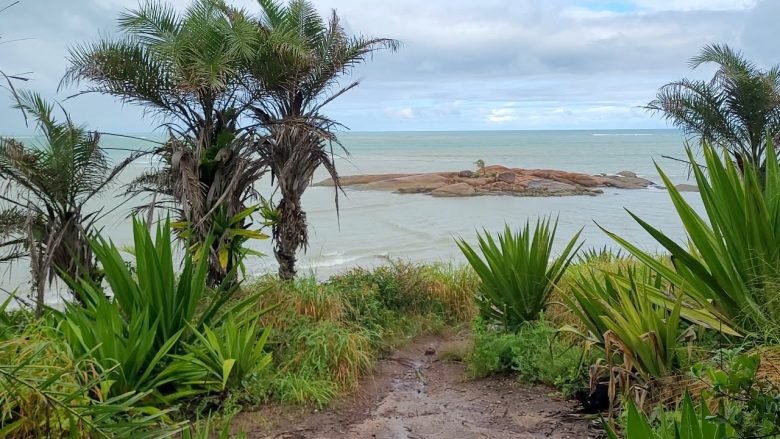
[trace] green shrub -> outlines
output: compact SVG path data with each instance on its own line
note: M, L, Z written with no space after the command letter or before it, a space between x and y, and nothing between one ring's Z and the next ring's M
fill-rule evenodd
M105 383L107 396L115 396L134 391L152 391L157 398L170 401L188 393L159 392L160 387L186 382L186 375L179 364L171 364L169 354L183 353L183 342L192 340L194 333L217 319L222 311L240 312L257 299L253 296L225 308L225 304L235 292L235 287L212 293L205 287L209 260L203 257L194 265L189 254L185 255L181 272L176 272L170 233L170 225L167 221L157 227L155 239L142 222L133 220L135 266L135 276L123 259L120 250L112 243L99 238L91 242L93 250L102 267L105 280L111 288L114 297L110 300L100 284L90 279L67 279L69 285L85 305L68 304L64 313L63 334L77 356L89 355L111 376Z
M248 379L255 377L270 365L273 356L264 349L270 333L270 326L261 331L257 320L238 322L235 316L229 314L221 326L214 330L204 325L203 332L195 331L196 342L185 346L186 355L176 356L175 364L189 374L188 383L215 392L222 392L243 387Z
M718 362L723 364L725 356L726 365L720 367L700 365L694 368L694 375L709 386L704 395L717 403L721 409L713 415L714 419L734 430L738 437L753 438L776 437L780 436L780 387L769 379L759 377L763 354L768 361L776 360L776 356L767 354L776 353L766 349L759 349L748 354L729 352L719 352ZM768 368L776 381L776 365L770 364Z
M570 294L561 298L580 321L585 333L574 327L563 327L566 331L576 333L604 351L608 361L612 361L611 351L617 353L626 372L631 374L635 372L645 381L670 375L686 362L680 357L688 352L684 344L694 336L690 322L708 328L719 328L718 320L708 312L683 306L681 297L670 304L664 291L662 279L648 270L628 269L625 275L618 273L591 273L581 276L571 284Z
M11 439L36 437L106 438L111 437L128 437L149 438L169 436L176 431L177 426L164 424L165 416L171 410L157 410L144 404L145 393L131 392L110 397L103 392L105 382L111 378L112 370L105 370L88 357L75 359L57 331L41 321L29 326L21 336L0 341L0 437Z
M696 164L693 152L688 148L688 153L706 212L703 218L682 196L668 177L658 168L689 239L689 246L679 245L667 235L633 214L634 219L670 253L673 259L673 267L663 264L625 239L606 232L633 255L669 281L676 291L682 292L700 307L708 310L728 325L746 334L762 333L780 328L780 195L780 166L777 161L774 145L768 145L765 175L752 164L746 163L742 172L728 159L721 159L713 146L703 145L706 171Z
M557 387L569 395L586 384L583 367L583 352L580 346L566 342L558 337L558 331L543 320L535 322L527 322L520 327L516 333L497 332L480 324L475 328L473 349L465 358L468 374L472 379L500 373L516 373L519 381L541 383Z
M551 225L551 220L538 220L532 232L528 221L522 230L514 232L507 225L503 233L498 234L498 243L488 231L478 236L479 250L482 256L463 239L456 241L471 266L480 278L480 282L478 301L482 317L487 320L499 322L509 329L515 329L524 322L536 319L547 304L555 285L559 280L579 249L577 243L580 233L575 234L557 258L552 257L553 245L557 228L557 221Z

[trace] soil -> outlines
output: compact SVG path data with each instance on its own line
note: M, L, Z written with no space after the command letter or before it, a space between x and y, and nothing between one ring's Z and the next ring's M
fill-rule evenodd
M441 360L447 353L463 351L469 342L465 336L451 338L439 337L422 338L379 361L375 373L364 380L359 391L321 411L283 406L266 407L259 411L241 414L234 419L233 428L246 431L250 438L287 439L315 438L330 439L404 439L539 438L583 438L600 436L592 421L578 415L576 404L557 395L547 387L522 385L511 377L497 377L475 380L465 380L465 369L463 364Z

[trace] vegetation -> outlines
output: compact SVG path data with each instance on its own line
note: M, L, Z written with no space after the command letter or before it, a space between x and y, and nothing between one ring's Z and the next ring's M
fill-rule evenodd
M269 401L321 406L356 388L381 355L416 336L464 327L472 332L473 344L467 352L449 358L464 361L470 378L512 373L520 380L551 385L568 395L585 395L591 408L608 409L609 437L724 438L780 435L780 376L774 367L780 351L780 169L773 141L778 136L778 67L763 71L726 46L707 46L692 67L712 61L721 67L711 83L686 80L663 87L650 107L701 138L705 167L687 150L705 209L700 215L659 169L689 241L685 247L639 217L630 214L668 253L648 254L626 239L606 231L623 248L580 251L579 232L554 252L557 223L544 218L515 232L479 233L476 248L459 238L457 243L470 266L421 265L397 261L371 270L355 269L319 283L315 278L295 278L296 255L307 243L307 222L301 199L316 169L323 166L337 185L339 179L333 160L339 124L323 114L323 107L358 84L340 82L377 50L398 48L398 41L347 35L335 13L323 19L310 2L259 0L260 14L233 7L219 0L196 0L181 12L166 3L148 2L119 18L122 36L72 48L63 85L86 82L85 93L98 92L138 105L156 114L168 129L169 140L153 151L162 165L133 181L128 193L147 196L148 221L133 220L133 247L125 254L94 227L103 211L88 211L85 203L98 196L134 156L110 168L97 134L53 116L54 108L34 93L12 91L21 111L34 120L42 138L40 145L0 140L0 174L9 189L0 198L0 262L30 256L37 297L36 316L26 309L10 310L13 296L0 304L0 437L230 437L233 413ZM250 240L267 238L262 229L270 226L280 273L248 285L239 278ZM59 275L76 297L58 310L44 307L44 284ZM281 198L277 204L261 198L253 186L268 171ZM593 394L606 387L607 407L594 407ZM152 224L155 208L177 218Z
M304 0L293 0L286 6L270 0L261 0L262 13L259 19L261 29L271 42L283 42L280 62L269 63L259 60L252 65L250 75L263 85L269 97L260 101L253 111L257 122L268 129L268 136L260 145L260 154L277 185L281 197L278 203L278 221L273 225L274 252L279 265L279 274L282 279L292 279L295 275L296 253L308 244L308 229L305 213L302 208L302 197L316 169L323 165L336 184L336 207L338 208L339 177L333 160L333 143L341 146L334 131L343 126L322 114L323 107L358 85L356 81L341 87L342 77L376 51L382 49L396 50L399 43L393 39L356 37L347 34L334 10L328 19L321 17L312 3Z
M725 45L712 44L704 47L699 55L691 59L690 66L694 69L706 64L715 64L718 69L713 79L709 81L683 79L666 85L659 89L656 99L649 103L647 109L658 113L678 127L708 143L726 147L741 170L747 162L762 171L768 162L766 154L771 147L768 142L780 137L780 64L764 70L748 60L739 52Z
M477 237L481 257L463 238L456 241L471 266L480 278L480 295L477 299L482 317L487 320L501 323L507 329L515 329L525 322L536 319L544 308L555 286L574 257L581 244L577 245L579 232L572 238L558 257L553 259L553 247L557 226L557 221L551 225L550 219L538 220L532 232L529 221L521 230L513 233L507 224L503 233L498 235L498 242L487 232Z
M83 93L99 93L114 96L127 103L141 106L160 117L169 131L170 140L152 152L161 159L162 166L140 175L128 188L129 194L150 196L145 209L162 208L175 214L182 226L177 228L190 243L202 244L210 234L215 235L208 250L210 284L215 285L226 278L242 255L243 238L261 238L247 212L260 199L253 186L265 172L265 166L256 157L257 134L253 128L240 126L240 120L262 91L246 86L242 80L246 65L261 44L254 24L241 14L235 14L221 2L212 0L195 0L180 14L172 5L158 1L146 2L137 9L122 14L118 21L121 38L107 38L72 48L68 57L70 65L61 85L88 83Z
M767 154L765 182L762 186L759 168L747 162L742 172L730 161L721 159L715 149L705 144L703 150L707 172L694 165L694 173L706 211L706 217L702 217L679 193L666 175L659 169L690 241L688 248L679 245L658 229L632 214L642 227L649 233L672 255L674 263L672 267L663 264L624 239L609 234L629 252L656 272L690 300L719 318L724 325L732 327L744 334L770 335L777 330L780 320L777 296L777 282L780 264L780 221L780 170L771 140ZM692 163L696 163L692 152L687 150Z
M3 193L0 198L5 203L0 208L0 262L10 262L29 256L38 316L42 313L46 287L60 271L72 277L96 278L97 272L94 257L87 241L96 233L96 224L105 212L100 209L88 209L85 204L103 194L119 173L132 159L125 160L113 169L100 145L100 136L75 123L63 109L64 122L58 122L54 116L55 107L33 92L13 91L17 109L34 123L42 141L25 143L9 138L0 138L0 176L4 181Z

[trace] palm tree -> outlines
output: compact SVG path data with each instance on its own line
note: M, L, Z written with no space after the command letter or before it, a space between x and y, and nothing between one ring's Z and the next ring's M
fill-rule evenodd
M96 277L95 262L88 240L95 232L95 225L103 213L101 209L88 211L85 204L100 195L134 157L129 158L112 169L99 142L99 135L75 124L63 109L65 120L59 123L54 117L54 106L43 100L38 94L21 91L15 93L16 107L35 122L40 139L26 144L10 138L0 138L0 178L3 182L3 194L0 199L0 262L10 262L26 256L30 257L32 277L38 313L42 309L46 284L51 282L59 269L71 278Z
M84 93L94 92L115 96L124 102L139 105L159 116L170 133L170 140L153 152L160 158L161 166L141 176L128 187L131 194L149 194L151 201L143 207L150 209L157 207L172 209L179 218L179 236L202 244L210 232L221 228L208 253L210 260L209 280L217 284L234 269L245 237L263 237L256 231L250 232L251 215L242 215L258 197L252 186L265 171L253 156L256 145L254 130L240 127L239 122L249 103L255 100L257 91L247 87L242 78L247 60L252 59L259 49L259 36L256 26L218 0L196 0L180 15L172 5L156 1L145 2L139 9L121 14L118 27L124 35L118 39L103 39L71 49L69 56L70 66L63 80L63 85L86 81L88 86ZM236 240L236 231L244 234ZM232 224L227 228L217 225Z
M342 126L321 113L324 106L359 84L355 81L341 87L339 82L354 66L363 62L376 51L382 49L397 50L399 42L385 38L369 38L349 36L342 27L334 10L327 20L320 16L312 4L305 0L292 0L286 5L269 0L258 0L262 10L258 24L263 40L270 43L263 46L249 72L266 94L263 99L255 102L254 115L260 125L268 130L268 138L259 144L262 158L267 165L280 193L277 219L273 226L274 252L279 265L279 276L285 280L295 277L296 252L307 246L308 238L306 216L300 201L316 169L323 165L336 184L336 207L338 208L339 177L333 159L333 144L341 146L334 131Z
M745 159L763 170L768 138L780 140L780 64L765 71L743 57L742 52L736 51L725 45L709 45L704 47L699 55L690 60L692 70L704 64L716 64L719 68L711 81L705 81L685 79L667 84L659 89L656 99L648 104L647 109L657 112L687 133L697 136L704 142L719 144L727 148L742 170Z

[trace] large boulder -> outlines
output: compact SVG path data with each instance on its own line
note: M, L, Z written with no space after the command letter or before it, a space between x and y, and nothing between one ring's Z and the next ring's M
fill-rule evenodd
M458 177L463 178L470 178L474 177L474 172L469 170L461 170L457 175Z
M640 177L623 175L618 174L618 175L603 177L606 181L604 185L624 189L639 189L646 188L652 185L652 181Z
M464 182L461 182L440 187L430 192L431 196L442 197L457 197L472 196L476 194L476 191L474 187Z

